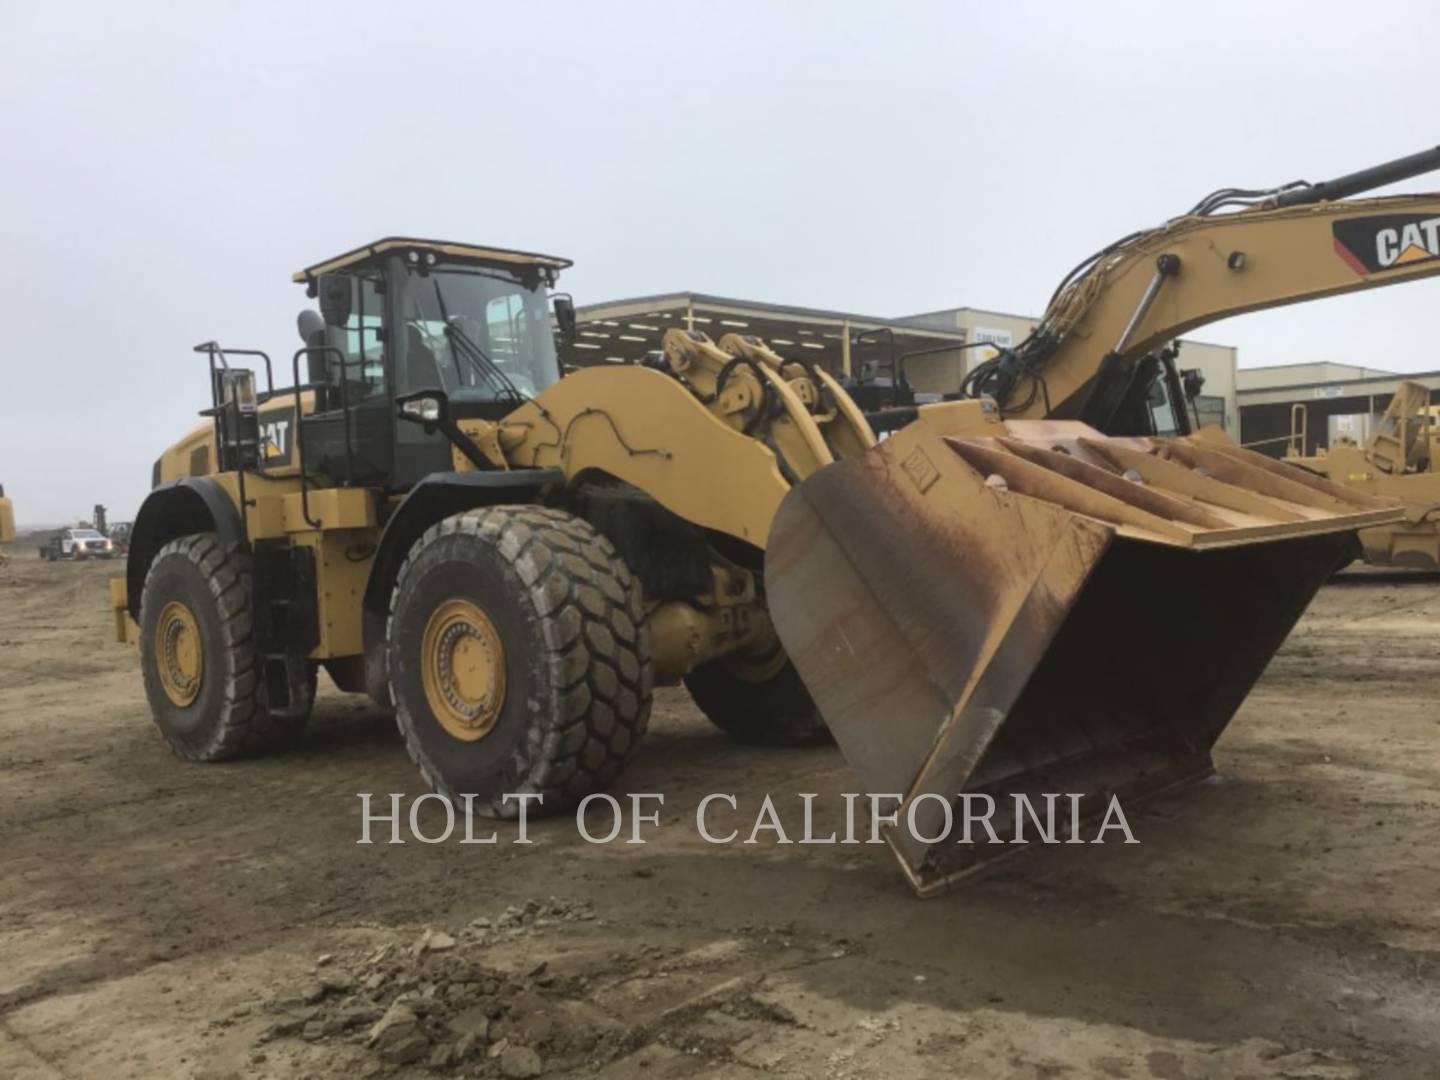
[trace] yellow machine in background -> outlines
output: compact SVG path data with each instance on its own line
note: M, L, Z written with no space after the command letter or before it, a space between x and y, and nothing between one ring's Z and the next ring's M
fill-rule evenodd
M1399 499L1404 506L1404 520L1360 532L1364 561L1371 566L1440 570L1440 427L1436 427L1436 411L1428 387L1404 380L1363 446L1345 438L1311 456L1302 454L1306 443L1306 412L1301 404L1292 413L1292 432L1284 460L1333 481L1367 493Z
M132 532L126 577L112 583L118 634L138 644L147 694L159 730L180 756L208 762L285 744L306 721L321 664L339 686L393 706L409 752L434 789L501 817L516 814L519 794L539 795L552 810L608 785L636 752L656 683L683 681L704 714L738 740L778 746L834 735L868 791L902 794L901 821L885 834L915 890L934 892L992 853L938 839L945 810L962 792L1004 796L1041 791L1137 797L1208 775L1213 744L1317 588L1353 550L1356 530L1397 520L1392 504L1234 446L1218 431L1195 432L1171 340L1211 318L1436 272L1440 257L1369 268L1358 255L1399 214L1440 212L1434 197L1335 202L1365 185L1288 186L1231 215L1215 211L1251 196L1222 192L1177 221L1107 248L1064 281L1034 337L972 372L969 398L886 412L884 441L831 375L750 337L669 330L652 365L585 368L561 378L547 297L566 259L463 244L390 237L297 273L321 310L301 312L291 389L275 389L268 356L206 344L213 398L204 425L162 454ZM1371 187L1436 165L1434 152L1362 175ZM574 307L554 298L561 337L574 333ZM248 354L264 365L266 387L232 362Z
M15 540L16 535L13 505L10 499L5 496L3 485L0 485L0 544L9 544Z

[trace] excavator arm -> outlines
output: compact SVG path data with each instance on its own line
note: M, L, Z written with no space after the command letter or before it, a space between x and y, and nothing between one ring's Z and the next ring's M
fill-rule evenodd
M1266 192L1219 191L1182 216L1119 241L1080 265L1056 291L1036 331L1016 349L980 366L966 381L970 395L995 397L1006 419L1078 419L1108 434L1149 435L1141 408L1151 384L1165 373L1164 349L1179 336L1202 325L1239 314L1383 286L1440 274L1440 193L1350 200L1346 196L1440 168L1440 147L1323 184L1297 184ZM1182 418L1176 429L1189 430Z

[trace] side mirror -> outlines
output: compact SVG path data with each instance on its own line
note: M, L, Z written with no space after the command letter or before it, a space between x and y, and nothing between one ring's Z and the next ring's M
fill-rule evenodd
M239 413L252 414L256 412L257 402L253 370L237 368L230 368L221 372L222 406L234 406Z
M317 291L320 310L325 323L332 326L343 327L348 322L352 308L352 285L350 276L338 274L321 275L318 281Z
M1198 369L1187 369L1180 372L1185 398L1192 401L1201 394L1206 380L1202 372Z
M423 424L428 428L438 426L448 426L450 417L447 396L444 391L437 389L426 389L397 398L398 414L402 420Z
M553 305L556 322L562 338L567 343L573 342L577 333L577 321L575 305L571 296L567 294L558 294L553 297Z
M493 463L487 459L476 443L461 430L450 417L448 397L444 391L439 389L426 389L396 398L399 419L423 425L427 435L437 429L442 432L453 447L464 455L476 469L483 470L498 466L505 467L503 461Z

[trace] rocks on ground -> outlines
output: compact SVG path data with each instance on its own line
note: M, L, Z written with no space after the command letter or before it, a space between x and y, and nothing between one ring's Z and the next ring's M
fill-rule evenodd
M559 923L594 919L589 903L552 899L504 909L497 917L477 919L457 934L430 927L408 946L391 943L358 955L326 954L317 959L313 976L269 1004L275 1018L259 1039L297 1038L313 1043L344 1042L360 1047L372 1058L367 1074L381 1074L401 1066L420 1066L439 1073L526 1080L550 1073L600 1066L625 1050L621 1033L576 1005L586 995L583 984L557 976L540 960L517 972L500 971L483 962L485 946Z

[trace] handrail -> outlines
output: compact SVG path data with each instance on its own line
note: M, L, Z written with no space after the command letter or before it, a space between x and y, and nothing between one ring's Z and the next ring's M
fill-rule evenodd
M1282 442L1290 442L1292 435L1283 435L1275 437L1241 443L1239 444L1241 448L1247 449Z
M217 357L221 370L228 374L230 369L226 354L244 356L259 356L264 362L267 375L267 391L265 397L267 401L274 395L273 369L269 354L259 350L222 348L216 339L195 345L194 352L207 354L208 359L212 397L212 408L206 411L212 416L216 451L217 467L221 465L221 456L225 443L221 420L222 406L221 381L217 379ZM243 520L246 508L253 503L246 497L245 468L243 456L239 456L236 463L238 494ZM234 428L238 447L240 428L238 403L234 403L232 422Z
M193 348L193 352L209 354L212 375L212 404L219 405L214 398L214 383L215 360L218 354L223 369L230 370L225 354L240 356L259 356L264 362L267 374L267 399L274 395L273 372L270 357L264 351L247 349L223 349L215 340L198 344Z
M1309 444L1308 435L1308 409L1304 403L1297 402L1292 404L1291 410L1289 444L1287 448L1287 456L1300 457L1306 456Z

